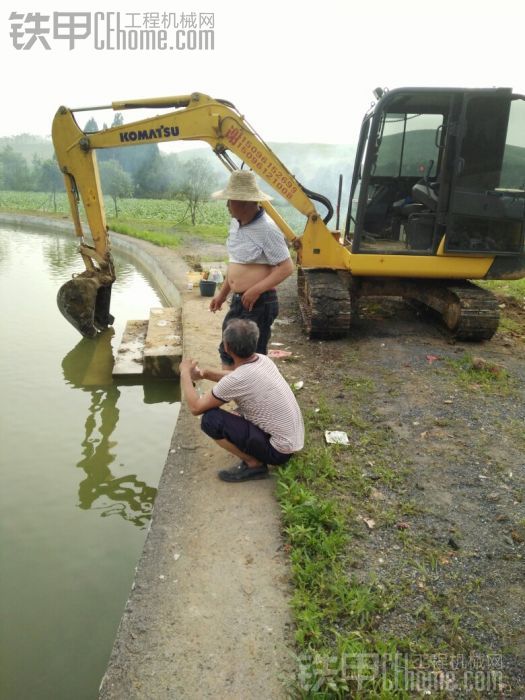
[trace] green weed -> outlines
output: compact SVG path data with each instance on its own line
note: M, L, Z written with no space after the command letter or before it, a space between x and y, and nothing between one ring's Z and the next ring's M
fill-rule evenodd
M367 378L357 377L349 377L351 376L343 378L343 385L345 389L351 390L353 394L361 396L363 395L370 394L375 391L375 387L374 383L371 379Z
M499 325L499 329L503 331L508 331L508 332L521 334L524 333L523 325L506 316L502 316Z
M511 382L509 374L505 368L493 364L480 358L475 358L468 353L457 359L446 359L445 362L454 372L460 383L465 387L471 390L481 390L493 393L510 393L511 389Z
M525 278L518 280L478 280L476 283L481 286L494 292L494 293L515 298L521 301L525 298Z

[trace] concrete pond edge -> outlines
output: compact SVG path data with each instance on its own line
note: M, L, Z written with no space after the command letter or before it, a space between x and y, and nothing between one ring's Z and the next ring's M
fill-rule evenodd
M240 485L225 484L216 478L216 469L226 467L232 460L201 433L199 420L191 415L183 401L160 480L150 525L100 689L100 699L187 698L285 698L294 668L289 571L280 531L280 512L274 493L275 479ZM147 274L171 306L182 306L183 343L185 355L197 357L206 365L217 365L217 346L222 318L208 311L209 301L186 289L188 267L175 251L111 232L112 247L127 256ZM43 217L0 213L0 225L74 234L73 223Z

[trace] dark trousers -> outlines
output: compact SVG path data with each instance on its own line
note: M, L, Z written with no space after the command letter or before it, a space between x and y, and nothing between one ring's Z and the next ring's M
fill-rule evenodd
M201 428L208 436L215 440L225 439L247 454L266 464L281 465L285 463L291 458L292 454L284 454L275 449L271 444L269 435L243 417L229 412L220 408L215 408L203 413L201 421Z
M271 335L271 327L279 311L277 295L275 289L262 293L250 312L242 306L242 294L234 293L231 300L230 309L223 320L222 330L224 330L230 320L237 318L247 319L255 322L259 329L259 338L256 351L258 353L266 355L268 345ZM222 340L219 348L219 352L223 365L233 364L233 360L230 355L225 352Z

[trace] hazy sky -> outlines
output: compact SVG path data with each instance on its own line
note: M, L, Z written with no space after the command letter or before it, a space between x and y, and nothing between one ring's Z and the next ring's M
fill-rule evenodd
M48 136L55 111L62 104L73 107L109 104L114 100L187 94L196 91L232 101L266 140L277 141L356 143L362 116L373 100L372 91L375 87L424 86L510 87L525 94L523 39L525 8L524 0L508 0L498 5L446 0L437 2L376 0L353 5L349 0L326 0L309 10L306 2L271 0L252 2L233 0L154 0L149 2L110 0L98 4L75 1L33 2L6 6L1 19L2 106L0 120L0 136L26 132ZM157 41L176 48L123 50L117 46L117 17L120 24L120 43L132 41L147 24ZM214 50L187 49L198 38L199 29L213 29ZM112 114L95 114L99 123L112 120ZM139 118L137 112L126 112L125 121ZM78 118L82 126L90 114Z

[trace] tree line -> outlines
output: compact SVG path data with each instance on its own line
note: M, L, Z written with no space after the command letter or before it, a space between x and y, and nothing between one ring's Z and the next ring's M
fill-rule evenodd
M188 212L194 225L199 204L208 199L210 193L219 180L224 178L223 172L211 167L209 162L202 158L194 158L182 163L176 154L163 155L157 144L142 144L133 147L123 148L98 149L97 156L103 192L112 198L116 217L118 214L118 199L127 197L148 198L179 198L188 202ZM22 153L7 145L0 152L0 190L48 192L55 198L56 193L65 191L64 178L57 165L56 158L43 158L35 154L29 164ZM86 133L100 131L95 119L90 119L83 128ZM123 122L122 114L117 113L111 126L120 126Z

